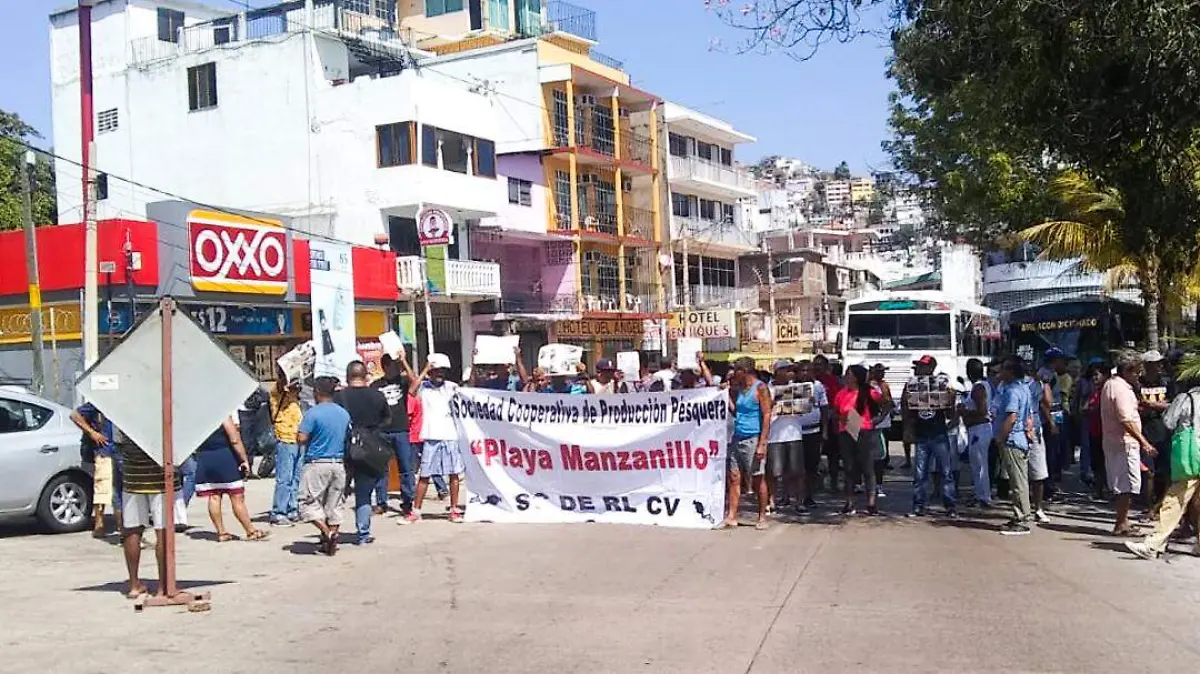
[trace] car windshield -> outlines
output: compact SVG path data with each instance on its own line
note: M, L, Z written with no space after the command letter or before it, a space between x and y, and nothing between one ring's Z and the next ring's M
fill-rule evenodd
M851 314L848 319L847 340L850 349L861 350L948 350L951 346L950 314L946 312L934 313L899 313Z

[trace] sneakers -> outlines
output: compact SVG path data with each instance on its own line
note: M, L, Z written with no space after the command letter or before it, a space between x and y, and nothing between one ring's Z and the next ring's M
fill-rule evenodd
M794 508L796 514L801 515L806 515L810 514L811 510L809 506L805 504L801 503L802 504L797 504Z
M410 511L396 520L398 525L404 525L416 523L422 520L421 513L414 511Z
M449 515L449 520L451 523L460 524L464 522L463 515L460 511L452 510Z
M1039 509L1035 511L1034 516L1035 521L1039 524L1045 524L1050 523L1050 519L1043 509Z
M876 498L886 498L886 494L881 484L876 487Z
M368 534L367 535L359 536L357 539L356 544L360 546L365 545L369 545L375 542L375 539L372 535Z
M956 509L948 509L945 514L946 518L953 520L958 519L959 515Z
M853 492L856 494L861 494L865 492L863 485L859 484L856 484L853 488Z
M856 509L851 504L847 504L840 510L840 514L847 517L856 515Z
M1001 527L999 534L1007 536L1014 536L1027 535L1031 533L1031 529L1027 526L1017 521L1010 521Z
M1143 541L1125 541L1124 545L1126 549L1140 558L1148 560L1155 560L1161 553L1155 550Z
M914 509L914 510L907 514L907 518L917 518L925 516L925 510L922 508Z

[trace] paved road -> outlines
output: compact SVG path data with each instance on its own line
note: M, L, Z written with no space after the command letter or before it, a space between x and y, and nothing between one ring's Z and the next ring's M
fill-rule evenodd
M1023 538L1004 538L993 532L1001 514L958 520L906 520L905 475L894 474L885 506L892 512L878 519L821 517L804 524L782 522L765 531L700 532L608 525L538 526L460 525L434 520L403 528L377 518L378 543L365 549L346 545L335 559L312 555L314 538L306 528L275 530L269 542L213 543L201 503L193 502L189 516L205 526L179 541L179 578L209 586L215 599L207 615L159 608L137 615L121 596L123 569L118 546L87 537L30 535L18 527L0 530L0 555L6 571L0 578L0 672L263 672L398 671L431 672L628 672L1055 671L1072 672L1191 671L1200 660L1200 560L1183 553L1167 564L1134 560L1104 533L1112 524L1105 511L1088 506L1062 507L1053 524ZM255 482L249 492L251 506L266 507L270 484ZM151 553L143 563L153 577Z

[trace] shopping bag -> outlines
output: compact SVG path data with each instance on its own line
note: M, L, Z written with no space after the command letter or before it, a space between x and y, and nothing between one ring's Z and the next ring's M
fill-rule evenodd
M1197 429L1189 423L1195 417L1195 398L1190 392L1188 395L1191 408L1188 425L1178 424L1172 437L1171 456L1171 478L1174 482L1200 477L1200 439Z

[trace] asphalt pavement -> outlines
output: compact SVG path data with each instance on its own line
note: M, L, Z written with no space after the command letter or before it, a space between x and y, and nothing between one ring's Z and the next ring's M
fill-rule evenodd
M994 532L1005 512L967 513L960 520L903 518L909 506L908 473L890 473L881 517L840 518L832 495L811 518L778 517L769 530L691 531L616 525L454 525L438 517L403 528L388 516L374 519L375 545L345 545L334 559L316 555L314 531L307 527L273 529L269 541L216 543L201 500L191 503L189 520L198 527L177 538L181 584L212 591L212 610L202 614L161 607L137 613L122 595L125 571L115 536L99 542L86 534L49 536L18 525L0 528L0 554L6 572L0 578L0 672L418 672L886 672L1186 672L1200 663L1200 561L1183 545L1168 563L1137 560L1106 534L1113 524L1109 507L1077 497L1052 509L1052 521L1025 537L1008 538ZM266 510L273 482L255 481L247 489L252 512ZM154 579L153 552L143 554L144 575Z

